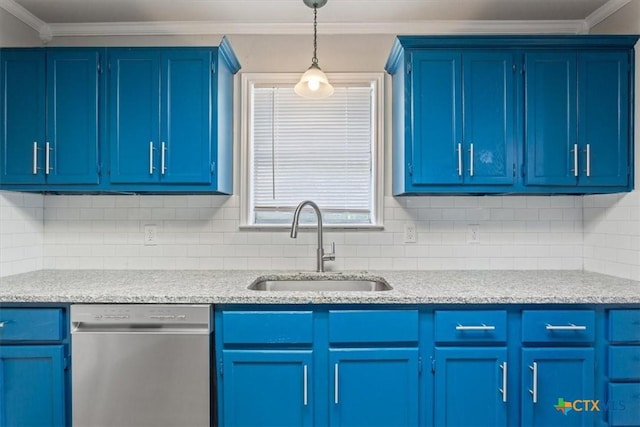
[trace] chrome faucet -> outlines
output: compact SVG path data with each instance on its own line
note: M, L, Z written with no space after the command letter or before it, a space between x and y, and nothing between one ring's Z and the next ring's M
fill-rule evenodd
M331 243L331 252L327 253L324 252L323 243L323 225L321 212L317 204L309 200L301 202L296 208L294 213L290 236L292 238L297 238L297 233L300 213L303 208L308 205L308 206L312 207L316 214L317 218L317 238L318 244L316 257L317 259L317 272L324 272L324 261L331 261L335 260L335 243Z

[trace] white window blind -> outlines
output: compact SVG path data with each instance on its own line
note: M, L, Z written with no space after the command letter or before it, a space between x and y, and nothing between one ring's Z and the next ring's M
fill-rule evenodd
M371 83L336 86L334 95L325 99L306 99L294 94L293 85L254 85L252 91L250 138L252 158L251 177L253 224L281 224L290 223L293 210L301 200L313 200L321 207L325 224L372 224L375 220L374 204L375 142L375 88ZM315 217L309 215L309 222L315 222ZM300 220L307 222L304 215Z

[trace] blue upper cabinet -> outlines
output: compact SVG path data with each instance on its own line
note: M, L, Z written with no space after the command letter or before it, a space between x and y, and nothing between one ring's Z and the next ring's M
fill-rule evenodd
M632 150L633 142L631 121L633 84L633 46L639 37L633 36L400 36L396 41L385 68L393 78L393 195L441 193L600 193L632 190Z
M514 181L515 157L513 147L513 121L515 104L513 54L487 51L442 50L417 50L411 56L411 71L412 99L409 107L413 113L411 125L413 132L411 144L405 148L408 186L418 192L422 186L437 186L438 190L446 190L447 185L469 186L484 185L511 185Z
M118 48L109 50L109 97L110 189L118 191L167 192L215 192L228 194L232 193L232 96L233 76L240 67L227 42L224 38L220 48Z
M233 82L240 65L228 41L224 37L219 47L121 48L80 48L0 49L0 188L8 190L72 192L170 192L231 194L233 186Z
M0 182L4 188L11 189L44 190L55 189L55 185L95 185L99 183L98 160L99 122L98 115L100 50L96 49L54 49L6 49L2 51L1 69L2 99L1 115L4 127L0 136L1 164Z
M614 187L621 192L630 186L630 116L629 53L622 51L597 51L591 52L559 51L530 52L525 55L526 123L526 185L576 187L578 192L582 188Z

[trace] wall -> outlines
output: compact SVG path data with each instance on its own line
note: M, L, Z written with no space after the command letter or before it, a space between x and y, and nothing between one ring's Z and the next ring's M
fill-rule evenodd
M336 269L577 269L583 268L638 279L637 239L622 243L624 237L610 231L619 224L621 214L628 212L627 226L637 227L637 191L628 196L554 197L497 196L487 197L390 197L390 181L386 179L385 230L366 232L329 232L324 241L337 243L337 261L326 265ZM20 252L19 244L7 250L3 233L0 276L31 269L45 268L204 269L313 269L315 265L315 232L302 232L297 240L291 240L285 230L275 232L239 231L239 201L237 196L27 196L19 201L0 191L0 204L9 206L2 211L2 231L7 234L13 227L4 225L8 218L29 212L34 219L25 218L24 237L37 234L32 250L31 264L15 260L11 254ZM231 35L230 40L246 72L265 71L302 71L308 67L311 54L311 37ZM326 36L321 33L319 39L319 62L326 71L381 71L393 41L393 35ZM187 36L183 37L116 37L56 38L50 45L209 45L218 43L220 36ZM143 246L142 229L145 224L158 225L158 246ZM402 232L405 222L415 222L419 231L417 244L404 244ZM481 244L467 244L467 224L479 224ZM387 151L385 177L390 177L390 155ZM390 126L387 122L386 141L390 141ZM611 32L604 22L600 27L603 32ZM605 236L609 243L602 245L600 236ZM390 103L385 107L390 118ZM1 25L0 34L7 34Z
M42 45L37 32L0 7L0 47L7 47L40 46Z
M640 280L640 42L636 45L635 108L635 191L628 194L589 196L584 198L584 270L599 272L637 280ZM632 1L600 24L593 28L591 33L595 34L599 33L640 34L640 1Z
M43 264L44 221L43 216L44 197L39 194L30 194L7 192L0 191L0 277L25 272L41 269Z

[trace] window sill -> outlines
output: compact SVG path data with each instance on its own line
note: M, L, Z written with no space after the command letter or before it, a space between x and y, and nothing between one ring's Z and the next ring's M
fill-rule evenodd
M362 232L371 231L384 231L384 225L329 225L323 224L323 231L364 231ZM269 225L263 224L243 224L238 227L239 231L288 231L291 229L291 225L279 224L273 224ZM297 228L300 230L314 230L318 227L314 224L302 224Z

